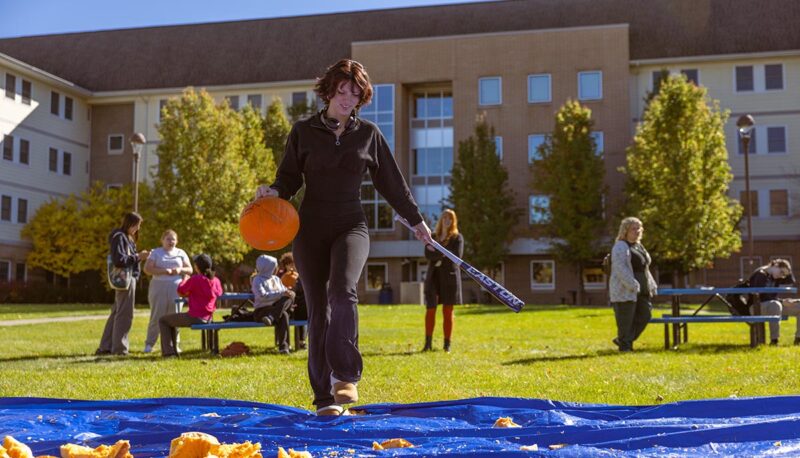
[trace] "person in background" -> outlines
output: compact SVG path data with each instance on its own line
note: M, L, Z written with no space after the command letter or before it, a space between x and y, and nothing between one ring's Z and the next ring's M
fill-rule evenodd
M650 271L651 258L641 242L644 229L641 221L634 217L628 217L622 220L611 255L611 273L609 283L610 301L614 309L617 327L617 337L612 340L622 352L633 351L633 343L643 332L650 320L652 307L651 300L656 293L657 285Z
M198 254L194 259L196 273L190 276L186 274L176 289L179 295L188 299L188 310L184 313L175 313L162 316L159 321L162 357L171 357L178 356L177 341L177 327L188 327L194 324L209 323L213 318L217 299L223 292L220 280L216 277L211 257L206 254Z
M96 355L112 354L117 355L127 355L129 351L128 334L132 326L134 310L136 283L140 276L140 262L149 256L149 252L145 250L137 253L136 243L143 219L138 213L131 212L124 215L120 228L113 230L109 236L110 255L115 266L121 268L128 267L132 269L132 279L128 290L115 290L115 300L105 326Z
M274 195L289 201L305 183L305 194L299 211L300 229L293 243L293 252L304 288L309 317L308 371L318 415L341 415L344 405L359 401L357 384L362 378L363 361L358 344L358 283L369 254L369 231L360 196L364 176L368 171L376 191L413 227L413 232L420 241L430 244L431 236L387 142L377 125L359 117L359 109L372 101L373 86L363 65L351 59L342 59L329 67L317 81L315 90L326 106L315 115L295 123L288 137L285 152L272 185L257 188L256 198Z
M428 260L428 267L424 284L426 309L425 322L425 344L422 351L431 351L437 304L442 304L444 342L443 347L445 352L450 352L452 331L454 324L454 305L462 303L461 273L459 267L430 245L426 245L425 255ZM433 238L448 250L460 257L463 256L464 241L463 236L459 233L456 213L452 210L448 209L443 211L435 227Z
M279 266L276 275L280 278L282 283L289 289L294 289L296 283L299 277L299 275L296 269L292 252L286 252L279 257Z
M777 287L787 285L794 282L791 265L786 259L773 259L766 265L758 267L750 276L748 282L749 287ZM761 293L758 295L760 303L761 311L760 315L768 316L771 315L782 315L784 312L784 305L782 301L778 300L776 293ZM770 345L778 345L780 333L780 322L769 322L770 340ZM798 329L794 343L799 343L797 336L800 336L800 323L798 323ZM755 303L750 305L750 315L754 314ZM789 309L793 310L797 308L792 305Z
M275 330L279 353L284 354L290 354L289 341L289 310L292 306L295 295L293 291L287 288L276 274L277 270L277 260L271 256L262 253L256 260L256 271L251 281L251 286L254 297L254 308L253 317L254 321L263 323L268 326L275 325Z
M169 314L179 313L181 308L176 302L178 295L177 289L184 275L191 275L193 271L191 266L191 262L185 251L177 247L178 239L177 233L171 229L167 229L162 235L161 240L162 246L152 250L144 266L144 272L152 276L148 290L148 299L150 307L150 316L145 343L144 353L151 353L159 335L159 321L162 316ZM180 337L176 335L176 342Z

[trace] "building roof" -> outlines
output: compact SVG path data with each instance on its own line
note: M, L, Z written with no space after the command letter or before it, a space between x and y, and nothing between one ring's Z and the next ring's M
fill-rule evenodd
M368 11L268 19L127 29L0 39L0 51L93 91L105 91L309 80L321 74L325 67L339 58L351 56L351 42L616 24L630 24L630 60L778 51L800 49L800 2L793 0L651 0L512 0L506 1Z

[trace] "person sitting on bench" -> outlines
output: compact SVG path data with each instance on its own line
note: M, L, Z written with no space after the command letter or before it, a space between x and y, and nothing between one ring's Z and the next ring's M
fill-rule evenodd
M289 339L289 310L292 305L295 293L285 287L276 273L277 261L274 257L265 254L258 257L256 264L256 271L251 281L251 286L254 297L254 321L262 322L268 326L275 325L279 352L283 354L290 354Z
M750 276L748 282L748 287L777 287L793 283L794 279L790 263L786 260L782 259L773 259L766 265L757 268ZM773 315L782 315L783 309L783 303L777 299L777 294L773 293L760 293L759 298L761 307L761 311L760 315L766 316ZM770 345L778 345L780 330L780 322L769 322L770 338ZM754 300L750 300L750 313L754 316Z

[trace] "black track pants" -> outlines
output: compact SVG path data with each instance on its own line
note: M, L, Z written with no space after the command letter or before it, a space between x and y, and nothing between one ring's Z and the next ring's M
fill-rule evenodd
M308 373L315 398L314 403L318 408L334 404L331 392L331 374L340 381L359 382L362 372L362 358L358 348L358 337L357 284L369 254L369 236L363 212L333 215L321 217L311 212L305 212L301 209L301 220L300 229L293 246L294 258L303 283L308 311Z

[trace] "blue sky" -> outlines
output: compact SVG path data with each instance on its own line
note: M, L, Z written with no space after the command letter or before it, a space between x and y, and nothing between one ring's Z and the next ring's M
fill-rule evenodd
M79 0L0 0L0 38L61 33L161 25L226 21L233 20L292 16L416 6L474 2L478 0L348 0L342 1L300 0Z

